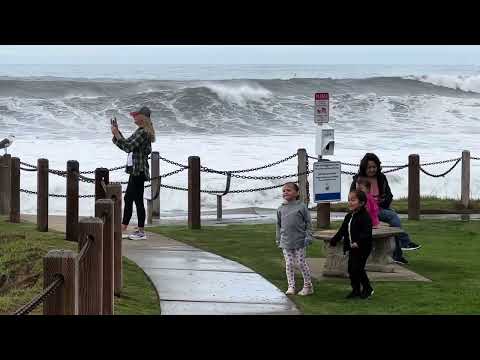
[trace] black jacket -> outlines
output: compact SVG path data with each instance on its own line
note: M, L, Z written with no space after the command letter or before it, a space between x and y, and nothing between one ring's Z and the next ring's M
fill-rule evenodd
M345 252L351 249L348 228L348 224L351 218L352 220L350 230L352 238L352 243L357 243L360 251L364 250L370 252L373 240L372 237L372 226L371 219L366 209L363 208L356 213L348 213L345 218L339 230L330 241L331 246L335 246L337 242L343 239L343 250Z
M385 209L389 209L391 205L392 199L393 201L393 196L386 177L383 173L378 173L377 180L379 191L380 200L379 207ZM356 182L359 174L353 175L353 181L351 185L350 191L355 190L356 188Z

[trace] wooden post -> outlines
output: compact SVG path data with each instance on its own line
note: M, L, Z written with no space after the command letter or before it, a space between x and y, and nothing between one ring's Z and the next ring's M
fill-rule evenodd
M188 227L191 229L201 229L200 208L200 158L197 156L190 156L188 159L188 167L189 165L188 174Z
M11 157L10 153L0 157L0 215L8 215L10 211L10 193L11 187L10 183L11 179Z
M317 206L317 228L329 228L330 226L330 203L318 203Z
M62 275L64 279L63 284L59 287L55 293L46 299L43 305L43 315L78 315L78 266L76 254L70 250L50 250L43 259L44 273L44 289L53 282L56 274Z
M122 280L123 282L122 273L122 231L121 227L122 217L122 188L121 184L108 184L107 187L107 198L114 201L114 271L114 296L120 296L122 287Z
M11 161L11 179L10 184L11 182L10 201L10 222L15 223L20 223L20 158L14 157Z
M109 184L109 170L105 168L96 168L95 171L95 201L106 198L106 194L101 184L102 179L105 183L105 185Z
M79 263L79 315L101 315L103 304L103 247L103 223L102 219L89 217L79 220L79 239L78 241L80 253L82 248L89 238L93 240L88 250L83 257L78 259Z
M79 165L78 161L72 160L67 161L67 173L66 202L66 240L73 241L77 242L78 238L78 227L79 205L79 179L77 174L79 173Z
M95 217L100 218L104 220L103 231L103 302L102 315L113 315L114 297L114 220L114 201L110 199L101 199L95 202Z
M420 220L420 162L419 155L415 154L409 155L408 188L408 220Z
M159 152L155 151L151 153L151 177L154 178L160 176L160 167ZM160 217L160 193L157 198L152 201L152 218L159 219ZM160 180L160 178L151 181L151 198L153 199L157 193L157 189L159 191Z
M222 219L222 197L221 195L217 195L217 221L221 221Z
M48 179L49 171L49 163L48 159L38 159L37 164L37 230L41 232L48 232L48 211L49 189L49 183Z
M470 151L464 150L462 153L462 167L461 190L461 201L464 208L466 209L469 207L470 193Z
M308 205L309 201L309 197L307 192L307 188L308 174L303 175L298 175L298 184L300 192L300 198L304 203ZM307 153L305 149L297 149L298 167L298 173L306 173L308 169L307 170L308 157Z
M151 200L147 200L146 218L147 223L148 225L152 225L153 221L153 201Z

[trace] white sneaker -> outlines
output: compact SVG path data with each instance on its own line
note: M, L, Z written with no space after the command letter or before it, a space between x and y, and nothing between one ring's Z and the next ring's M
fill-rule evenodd
M287 291L284 293L287 295L294 295L295 293L295 288L289 287Z
M128 239L130 235L127 233L122 233L122 239Z
M306 296L310 295L314 293L313 287L305 287L296 295L302 296Z
M146 240L147 238L145 233L137 230L132 234L127 237L131 240Z

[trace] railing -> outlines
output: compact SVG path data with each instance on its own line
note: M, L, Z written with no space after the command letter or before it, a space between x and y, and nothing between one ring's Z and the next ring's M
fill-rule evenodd
M122 284L121 226L120 221L121 197L114 200L105 198L97 200L95 204L95 217L86 218L79 221L77 242L79 250L78 254L69 250L52 250L43 258L44 290L29 302L15 311L12 315L27 315L43 303L43 315L114 315L114 295L120 296ZM106 196L119 193L119 185L106 185Z
M151 196L147 198L147 223L151 224L154 218L160 218L160 194L161 188L188 192L189 226L199 228L200 194L205 193L217 196L217 219L222 220L222 197L229 194L263 191L282 187L283 182L275 185L240 189L231 189L231 179L252 180L282 180L289 179L298 183L302 200L309 204L309 188L308 175L313 172L309 165L309 159L318 159L308 155L305 149L298 149L297 152L277 161L254 168L231 170L219 170L200 165L200 157L189 157L187 165L161 157L158 152L153 152L151 158L152 176L145 188L151 188ZM0 170L0 213L9 213L12 222L18 222L20 215L19 192L37 195L37 224L39 231L48 231L48 197L66 197L67 207L67 239L76 239L76 229L78 225L78 199L83 198L93 198L97 200L105 196L108 184L120 186L120 192L114 196L121 198L121 186L129 181L109 182L109 173L126 167L119 166L108 169L102 168L86 171L79 171L78 161L68 161L66 171L49 169L48 159L39 159L36 166L6 155L1 157ZM478 157L471 157L469 151L463 151L462 157L427 163L421 163L418 154L410 155L408 163L383 165L384 173L388 174L408 168L409 178L409 219L418 219L420 211L420 189L419 180L420 172L431 177L442 177L448 175L458 164L462 163L461 194L461 201L464 207L468 208L470 197L470 160L478 160ZM297 156L298 168L297 173L282 175L244 175L247 173L270 168L295 158ZM220 190L200 189L200 176L201 172L226 176L226 188ZM48 194L48 178L49 174L65 177L67 181L66 194ZM20 171L37 171L37 191L23 189L19 187ZM161 183L163 179L180 173L188 169L188 187L182 187ZM317 220L319 225L329 222L330 204L318 204L319 218L324 220ZM95 194L79 195L78 190L79 182L95 184ZM452 163L448 170L438 174L428 171L425 167ZM160 174L160 160L179 168L166 174ZM360 164L341 162L344 167L358 167ZM356 175L356 171L341 171L345 175ZM95 174L94 179L81 174Z

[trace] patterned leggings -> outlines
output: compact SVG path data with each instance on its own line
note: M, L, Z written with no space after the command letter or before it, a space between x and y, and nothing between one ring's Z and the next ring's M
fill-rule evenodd
M286 264L286 272L288 284L288 288L295 288L294 266L296 262L300 269L302 273L304 282L304 287L312 287L311 279L311 275L310 270L306 262L305 257L305 248L300 248L298 249L282 249Z

